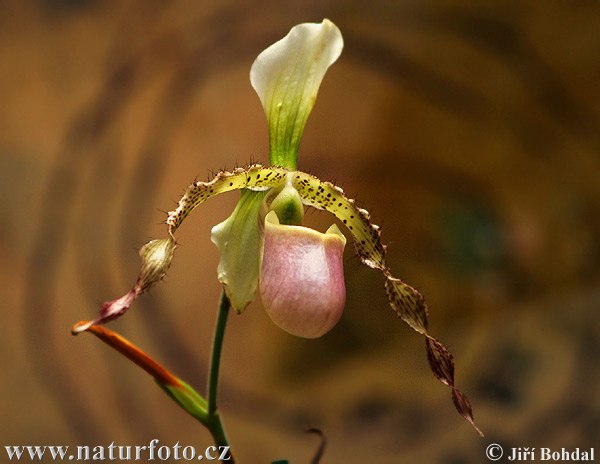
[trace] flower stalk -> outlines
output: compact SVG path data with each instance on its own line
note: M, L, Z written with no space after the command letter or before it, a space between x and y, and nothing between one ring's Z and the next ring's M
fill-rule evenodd
M218 312L216 324L213 339L212 350L207 391L207 407L208 421L210 425L210 429L217 446L229 446L228 442L217 406L217 400L221 355L225 332L230 306L230 304L225 292L223 292Z

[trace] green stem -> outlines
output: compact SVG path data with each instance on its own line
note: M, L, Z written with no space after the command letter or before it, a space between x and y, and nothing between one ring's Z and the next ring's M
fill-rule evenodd
M225 292L223 292L220 305L214 334L208 384L207 410L208 416L208 427L217 446L229 446L229 445L219 413L217 409L217 397L221 354L228 314L230 308L230 304ZM234 464L233 456L228 462Z

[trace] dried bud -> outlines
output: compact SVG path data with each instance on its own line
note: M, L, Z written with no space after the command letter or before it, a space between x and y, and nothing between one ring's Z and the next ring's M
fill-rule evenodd
M163 278L170 265L176 244L173 238L169 236L168 238L159 240L152 240L141 248L139 253L142 260L141 270L135 286L125 295L117 299L103 303L97 317L91 321L83 324L75 324L72 329L73 335L87 330L93 325L102 324L119 317L127 311L140 294L146 291L155 283Z
M150 241L140 249L139 254L142 260L142 264L137 283L139 289L139 293L142 293L149 289L153 284L161 280L165 275L171 263L173 256L176 244L173 238L170 236L164 239Z

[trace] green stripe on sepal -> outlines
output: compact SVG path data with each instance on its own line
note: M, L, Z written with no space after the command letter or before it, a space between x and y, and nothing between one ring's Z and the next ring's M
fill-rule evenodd
M180 406L191 415L203 424L208 427L209 421L209 417L206 408L207 404L205 399L198 394L195 390L186 383L178 379L183 388L163 384L156 380L157 385Z
M340 55L343 47L343 39L340 31L331 21L324 19L321 24L307 23L294 26L286 36L263 51L254 62L250 74L251 83L260 98L268 120L270 145L270 165L292 169L296 168L300 140L308 117L315 102L320 84L329 66L335 62Z

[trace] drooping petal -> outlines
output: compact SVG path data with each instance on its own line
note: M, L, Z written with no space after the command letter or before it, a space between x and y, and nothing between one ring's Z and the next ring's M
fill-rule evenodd
M331 21L324 19L322 23L305 23L293 27L285 37L269 47L258 56L251 69L250 76L251 83L260 98L268 120L270 145L270 165L281 166L292 169L296 168L298 149L304 126L314 104L320 84L329 66L335 62L340 55L343 47L343 39L340 31Z
M353 235L357 255L363 263L372 268L381 270L386 280L386 289L391 307L402 320L412 328L426 337L427 357L432 371L437 379L452 389L453 402L457 410L474 428L482 436L482 432L475 426L469 399L455 386L454 373L454 361L452 355L441 343L428 333L428 325L429 311L424 298L417 290L393 276L385 261L386 247L381 243L379 227L371 223L368 211L356 206L355 202L345 196L343 190L328 182L323 182L314 176L300 172L294 172L292 177L294 186L306 205L329 211L342 221Z
M342 314L345 302L345 289L343 269L343 255L346 239L336 226L332 225L325 234L306 227L279 224L276 212L270 211L265 218L264 241L261 269L260 287L262 300L267 312L277 326L294 335L309 338L318 338L333 328Z
M244 190L238 203L231 216L211 230L211 240L219 249L220 259L217 271L219 281L223 284L224 290L234 310L238 313L242 313L254 298L259 283L259 272L260 248L258 228L258 213L266 192L255 192L248 190Z

